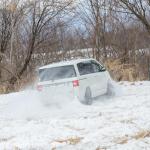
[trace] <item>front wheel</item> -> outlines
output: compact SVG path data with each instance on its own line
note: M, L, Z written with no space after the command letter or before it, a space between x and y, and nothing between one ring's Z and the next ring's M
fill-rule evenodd
M87 87L85 92L84 101L83 103L87 105L91 105L92 103L92 93L90 88L88 87Z

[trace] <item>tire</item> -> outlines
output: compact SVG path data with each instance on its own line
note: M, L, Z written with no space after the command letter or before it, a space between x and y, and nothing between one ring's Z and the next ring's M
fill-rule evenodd
M83 103L86 105L91 105L92 103L92 93L90 88L88 87L87 87L85 92L84 101Z

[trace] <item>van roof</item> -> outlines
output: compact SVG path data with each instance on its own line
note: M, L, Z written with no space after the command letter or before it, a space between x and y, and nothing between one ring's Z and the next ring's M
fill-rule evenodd
M93 60L95 59L90 58L88 59L78 59L66 61L63 61L59 62L46 65L39 68L40 69L48 68L61 66L72 65L85 61Z

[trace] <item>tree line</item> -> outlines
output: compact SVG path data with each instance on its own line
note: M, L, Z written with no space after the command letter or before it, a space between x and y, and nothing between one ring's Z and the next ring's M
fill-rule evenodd
M77 50L90 48L92 50L89 57L93 57L100 61L103 61L108 67L115 74L113 71L115 67L111 67L111 65L115 60L118 66L122 66L116 70L122 69L122 71L127 69L136 72L133 78L148 79L150 74L149 72L150 68L150 51L149 47L150 29L150 0L72 0L27 0L23 1L17 0L12 0L8 1L4 0L0 2L0 82L13 90L15 85L20 83L24 78L31 79L34 75L35 69L39 66L54 62L72 58L74 53L76 54ZM85 57L85 55L81 52L76 57L80 56ZM123 80L120 76L117 80Z

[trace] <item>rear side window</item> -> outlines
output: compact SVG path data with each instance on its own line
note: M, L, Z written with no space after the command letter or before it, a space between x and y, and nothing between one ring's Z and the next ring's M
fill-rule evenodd
M50 68L40 69L39 72L39 77L41 82L43 81L56 80L68 78L76 77L76 73L73 65L69 65L67 66L63 66Z
M100 66L97 62L93 61L91 61L94 72L95 73L100 72L101 71Z
M78 64L77 65L80 75L84 75L94 73L94 71L91 61L85 61L87 62L82 62Z
M101 72L105 71L106 69L95 61L91 60L93 61L80 62L82 63L77 64L77 65L80 75L84 75L89 74Z

